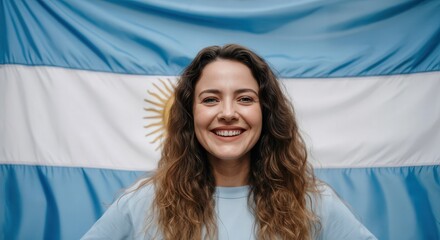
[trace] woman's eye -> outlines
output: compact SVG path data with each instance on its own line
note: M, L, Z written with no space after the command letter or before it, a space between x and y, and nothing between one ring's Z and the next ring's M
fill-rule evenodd
M250 97L242 97L237 101L244 103L250 103L254 102L254 99Z
M219 101L215 98L209 97L211 98L206 98L202 100L202 103L207 104L213 104Z

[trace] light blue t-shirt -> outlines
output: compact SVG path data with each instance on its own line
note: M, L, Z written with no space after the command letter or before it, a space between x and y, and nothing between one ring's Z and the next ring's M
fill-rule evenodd
M151 206L154 196L154 190L152 186L145 186L139 190L123 195L119 200L112 204L104 214L83 237L84 240L91 239L151 239L157 229L153 225L146 233L145 228L147 216L151 216ZM247 186L240 187L217 187L215 195L218 230L218 240L239 240L256 239L255 234L254 217L248 206L248 196L250 188ZM326 186L321 186L322 190L321 197L314 200L315 212L320 219L321 223L321 228L317 239L322 240L357 240L376 239L358 220L330 187Z

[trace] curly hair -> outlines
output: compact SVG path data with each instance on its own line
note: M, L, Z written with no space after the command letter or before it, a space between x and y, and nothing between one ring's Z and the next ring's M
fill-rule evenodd
M248 180L251 190L248 198L249 206L255 215L258 239L310 239L319 223L310 206L312 194L317 192L317 184L311 167L307 161L307 154L304 142L300 135L294 113L293 107L282 91L275 75L264 59L245 47L234 44L222 46L213 46L202 49L182 74L175 90L175 101L171 109L164 146L157 170L152 177L145 181L142 185L153 183L155 188L153 207L158 228L164 239L215 239L218 232L215 213L215 180L206 152L196 138L194 130L193 106L195 86L206 65L219 59L237 61L247 66L251 71L259 86L259 96L263 118L261 137L251 151L251 165Z

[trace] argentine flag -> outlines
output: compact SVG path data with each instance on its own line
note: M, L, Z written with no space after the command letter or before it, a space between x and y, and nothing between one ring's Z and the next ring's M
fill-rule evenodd
M295 107L302 133L308 145L310 159L319 178L330 184L346 202L373 234L384 240L440 239L440 1L339 1L317 0L291 1L177 1L64 1L0 0L0 239L79 239L124 189L156 167L164 134L164 127L173 99L174 84L178 76L199 50L207 46L236 43L249 47L267 60L276 71Z

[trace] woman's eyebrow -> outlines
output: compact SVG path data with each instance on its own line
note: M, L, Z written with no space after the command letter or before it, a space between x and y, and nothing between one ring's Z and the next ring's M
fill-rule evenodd
M201 97L199 96L205 93L212 93L217 94L221 93L221 91L217 89L207 89L202 91L201 91L199 95L197 96Z
M239 89L235 91L236 94L248 92L252 92L256 95L258 96L258 94L255 90L248 88L241 88L243 89Z
M258 94L255 90L248 88L240 88L242 89L238 89L233 92L236 94L238 94L247 92L251 92L258 96ZM207 93L220 94L221 92L221 91L217 89L207 89L202 91L201 91L199 95L197 96L201 97L199 96L205 93Z

